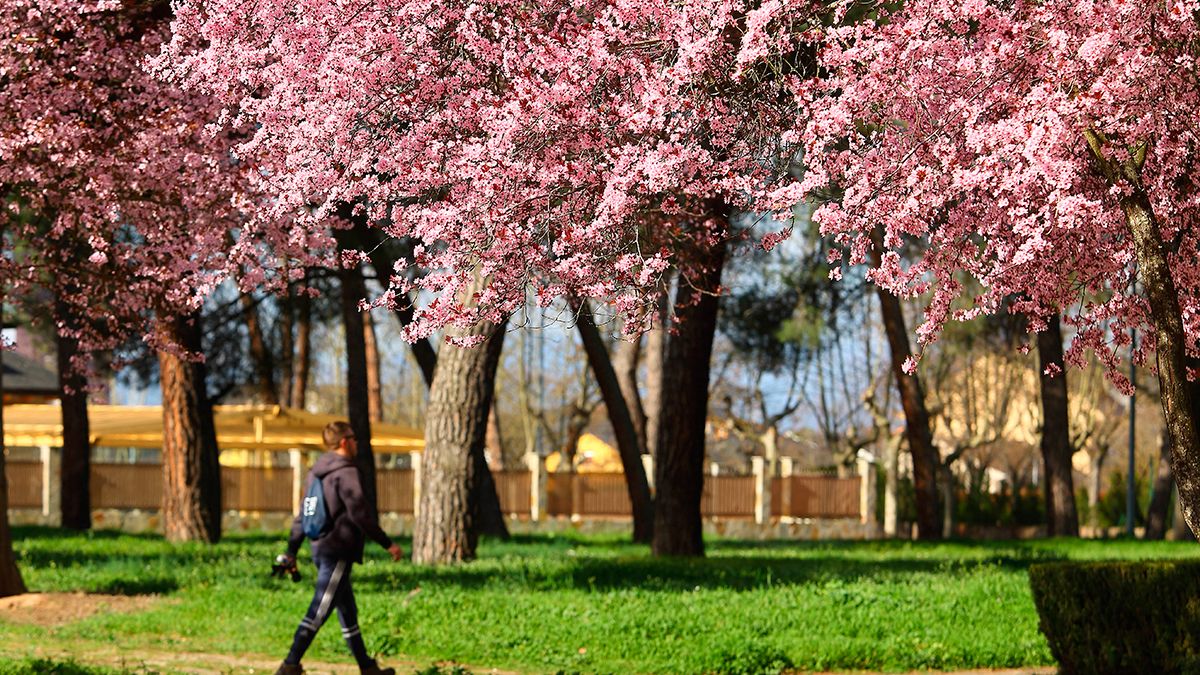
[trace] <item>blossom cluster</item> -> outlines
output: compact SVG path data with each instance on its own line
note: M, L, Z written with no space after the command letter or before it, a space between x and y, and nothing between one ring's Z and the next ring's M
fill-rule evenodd
M409 337L421 337L442 326L498 318L518 308L532 285L539 303L566 295L604 299L631 317L644 310L668 264L687 269L691 251L726 238L728 223L713 217L712 204L747 207L758 187L784 173L792 157L780 133L789 123L786 77L753 71L754 53L765 45L744 40L747 3L722 0L670 3L641 0L434 2L426 0L261 0L250 4L236 0L176 3L175 38L158 64L161 72L224 102L223 123L256 129L237 151L258 167L263 191L278 196L267 218L284 216L318 222L341 204L354 204L372 225L419 242L412 259L394 277L384 301L421 291L433 299L419 311ZM479 275L487 282L466 302L461 293Z

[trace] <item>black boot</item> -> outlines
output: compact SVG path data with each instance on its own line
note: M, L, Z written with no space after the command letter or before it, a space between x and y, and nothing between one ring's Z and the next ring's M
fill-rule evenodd
M390 667L386 668L381 668L377 663L362 669L360 671L362 675L395 675L395 669Z
M279 667L275 673L275 675L303 675L304 671L301 665L297 664L289 664L284 661Z

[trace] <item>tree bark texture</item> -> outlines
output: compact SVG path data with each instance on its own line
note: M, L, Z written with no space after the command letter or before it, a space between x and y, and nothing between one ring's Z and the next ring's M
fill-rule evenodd
M900 299L882 287L877 287L883 321L890 349L892 370L900 395L906 422L906 437L912 458L914 487L917 517L917 539L937 539L942 532L938 520L936 473L939 462L933 442L928 411L920 378L917 374L910 375L904 372L903 364L912 355ZM881 228L875 228L872 252L873 264L878 267L881 263L883 241Z
M482 322L468 329L448 329L449 336L485 336L485 343L472 348L463 348L447 343L442 346L429 397L426 420L421 492L413 539L413 559L415 563L431 565L461 562L474 559L478 533L475 521L479 514L477 486L486 468L483 453L488 415L494 395L495 377L504 335L504 325Z
M1144 538L1148 540L1164 540L1168 524L1167 517L1173 494L1173 477L1170 465L1170 439L1164 428L1160 443L1160 457L1152 490L1152 496L1147 513L1147 521Z
M5 450L3 446L3 435L0 433L0 598L26 593L26 589L16 561L12 543L12 538L8 515L8 486L5 463ZM3 428L3 350L0 348L0 428ZM0 292L0 309L3 305L3 294Z
M634 431L641 454L649 453L647 442L647 420L638 385L638 370L641 354L641 347L643 336L639 335L632 338L618 341L614 351L612 362L620 387L621 394L628 408Z
M631 407L624 393L621 381L608 352L587 302L573 299L572 303L578 315L577 326L591 368L601 392L617 444L633 514L633 541L640 543L651 543L654 524L654 507L644 466L641 460L642 450L631 412ZM633 392L636 400L636 384Z
M311 361L312 316L311 299L307 293L299 293L295 299L296 312L295 354L292 362L290 394L290 407L301 410L305 408Z
M78 341L73 337L60 335L56 330L57 352L62 430L62 449L60 486L62 527L81 531L91 528L90 492L90 434L87 401L87 379L85 374L77 371L72 361L79 354ZM58 322L69 329L78 328L68 304L56 299L55 312Z
M1079 523L1074 494L1072 457L1073 448L1070 438L1069 423L1067 374L1063 360L1063 341L1059 316L1057 314L1048 320L1048 328L1037 334L1038 346L1040 389L1043 416L1040 448L1045 470L1044 494L1048 532L1049 536L1078 537ZM1046 374L1051 365L1059 370L1057 375Z
M380 355L371 313L367 312L362 314L366 369L369 418L371 422L383 422L383 413L382 390L380 367Z
M364 495L372 512L377 512L377 490L375 464L371 441L371 427L368 365L363 312L359 308L359 303L366 295L365 284L360 267L339 269L341 284L341 305L346 353L347 417L356 437L358 453L355 460L361 474Z
M677 332L669 338L664 362L662 390L670 395L661 406L655 462L656 486L652 551L655 556L704 556L700 507L704 476L705 440L710 364L719 306L719 291L727 244L723 243L704 251L698 270L687 277L681 273L677 288L674 313L678 320ZM717 212L728 222L728 207L721 206Z
M253 362L256 376L258 393L263 402L268 405L278 405L280 400L274 374L275 368L274 360L265 340L257 304L252 295L248 293L241 293L239 298L248 334L250 356Z
M1138 274L1149 303L1155 334L1157 369L1165 421L1171 441L1171 466L1180 497L1180 504L1186 521L1194 534L1200 526L1200 433L1198 429L1193 387L1186 381L1185 338L1176 288L1170 272L1161 232L1146 195L1139 189L1122 199L1122 206L1134 241L1138 264Z
M206 391L206 367L203 362L189 360L161 349L158 353L163 405L163 438L162 461L164 475L162 517L165 536L170 541L201 541L216 543L221 538L221 486L217 442L212 410ZM201 353L199 314L188 317L160 319L159 328L164 339L193 354Z

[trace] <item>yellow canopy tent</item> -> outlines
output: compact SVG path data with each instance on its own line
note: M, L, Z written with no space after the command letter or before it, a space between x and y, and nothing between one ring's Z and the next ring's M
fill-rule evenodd
M329 422L346 418L333 415L317 414L278 406L235 405L213 407L219 448L223 450L323 450L322 430ZM135 406L89 405L89 425L92 446L158 449L162 447L162 406ZM61 408L56 405L11 405L4 408L4 442L6 447L62 446ZM375 423L372 427L372 447L375 453L403 453L423 450L423 432L405 426Z
M586 433L581 435L577 443L574 461L574 468L577 473L623 473L623 467L618 450L591 433ZM553 473L557 471L562 460L560 454L557 450L546 457L545 464L547 471Z

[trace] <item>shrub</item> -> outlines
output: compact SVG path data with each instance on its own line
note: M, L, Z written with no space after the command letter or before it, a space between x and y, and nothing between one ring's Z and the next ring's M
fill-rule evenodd
M1039 625L1063 673L1147 673L1200 673L1200 561L1126 562L1058 562L1033 565L1030 569L1031 589L1040 619Z

